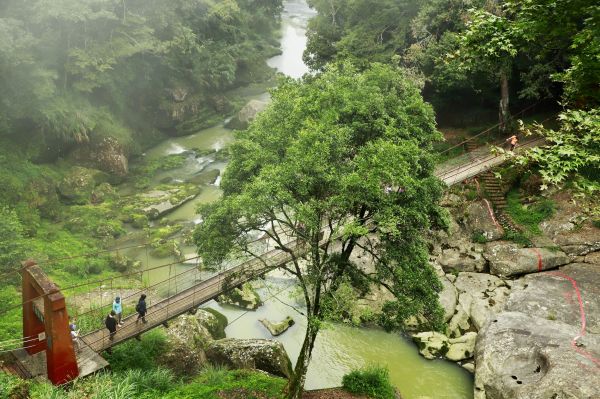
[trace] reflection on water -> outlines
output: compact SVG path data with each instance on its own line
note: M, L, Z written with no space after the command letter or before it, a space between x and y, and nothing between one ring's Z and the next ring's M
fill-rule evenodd
M302 55L307 43L306 30L308 19L315 15L315 11L309 8L305 1L299 0L284 1L284 10L282 14L282 36L281 40L282 54L272 58L267 62L269 66L275 68L280 72L293 78L299 78L309 71L308 67L304 63L302 59Z
M356 368L374 364L388 367L392 383L399 388L405 399L469 399L473 397L472 378L468 372L453 363L441 360L430 361L420 356L415 346L412 342L396 333L388 333L377 329L357 328L336 324L321 331L317 339L308 371L305 387L311 389L339 386L343 375ZM298 293L293 280L280 271L274 271L267 276L263 286L257 290L266 303L255 311L248 312L237 308L212 302L206 305L219 311L226 315L231 322L226 331L228 337L276 339L282 343L294 364L301 347L306 326L306 319L294 310L292 306L302 310ZM274 321L282 320L287 316L292 316L297 323L280 336L273 338L258 320L265 318Z

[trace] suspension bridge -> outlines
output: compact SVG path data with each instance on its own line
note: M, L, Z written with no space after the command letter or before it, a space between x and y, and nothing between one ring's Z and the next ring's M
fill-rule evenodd
M0 367L26 378L41 376L46 377L54 384L63 384L77 377L91 374L109 365L99 354L115 345L136 337L206 303L231 289L290 262L293 256L302 256L308 247L291 236L285 244L288 252L274 245L269 251L268 236L266 246L259 257L243 261L224 270L207 276L195 265L184 271L168 277L155 284L124 296L122 302L129 302L145 291L149 296L146 323L137 322L137 314L125 317L115 336L111 340L107 329L103 327L85 334L79 338L79 351L75 348L70 333L66 299L63 294L66 290L88 285L113 283L111 278L59 289L33 260L25 262L21 271L23 296L21 305L23 313L23 339L13 341L22 348L1 351L16 357L17 362L0 363ZM503 145L503 140L498 143L487 144L451 159L437 167L435 174L449 186L462 182L504 163L510 156L503 152L494 150L494 145ZM86 313L75 314L78 318L94 313L101 322L106 315L111 305L92 308ZM515 152L541 145L544 139L534 138L521 144ZM138 276L150 270L182 263L178 262L131 273ZM486 133L489 129L460 143L455 148ZM198 260L197 256L185 260L189 261ZM163 295L157 293L162 289Z

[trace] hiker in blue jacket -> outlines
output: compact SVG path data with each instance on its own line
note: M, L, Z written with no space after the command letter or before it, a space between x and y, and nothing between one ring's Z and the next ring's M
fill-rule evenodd
M122 320L122 307L121 298L117 296L113 302L112 306L112 310L115 311L116 315L116 319L120 328L123 325Z

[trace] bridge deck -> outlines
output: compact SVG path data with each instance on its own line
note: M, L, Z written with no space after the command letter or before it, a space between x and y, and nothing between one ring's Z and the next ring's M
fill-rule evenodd
M226 290L253 279L277 267L290 262L292 258L291 254L276 249L265 253L261 256L262 260L252 259L228 270L205 280L183 291L158 302L148 307L146 318L147 323L136 322L137 314L132 315L123 319L123 326L118 329L113 341L109 340L108 330L104 328L90 333L82 337L84 343L95 351L100 352L119 343L137 336L158 326L224 293ZM299 252L303 246L296 241L289 245L295 252Z

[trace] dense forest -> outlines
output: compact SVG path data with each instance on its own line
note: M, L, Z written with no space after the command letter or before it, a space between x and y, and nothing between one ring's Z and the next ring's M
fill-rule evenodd
M165 137L192 133L221 121L241 106L234 88L271 79L273 72L265 63L265 59L279 52L277 34L282 4L279 0L176 1L114 0L10 1L0 3L0 192L0 271L16 270L23 259L33 257L39 260L94 252L124 232L115 203L111 211L105 206L91 206L89 197L82 199L66 198L58 192L62 181L91 178L94 187L102 181L109 197L114 198L114 190L107 182L119 182L129 171L128 160ZM56 282L76 281L86 275L99 273L109 267L109 259L87 259L55 263ZM0 281L3 307L15 300L12 283L18 280L13 273ZM5 320L0 335L14 335L21 330L15 313L15 325ZM73 169L73 165L82 165L92 169ZM71 271L59 272L64 267Z

